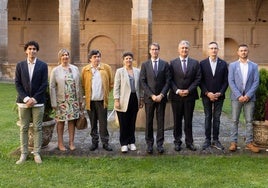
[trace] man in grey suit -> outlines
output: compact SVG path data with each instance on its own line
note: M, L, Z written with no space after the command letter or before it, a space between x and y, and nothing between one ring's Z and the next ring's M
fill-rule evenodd
M179 57L175 59L170 62L170 68L172 77L171 80L171 88L170 92L169 97L171 101L172 108L174 121L174 137L175 151L180 151L182 142L181 140L182 136L182 120L184 117L184 125L185 141L186 147L190 150L195 151L196 149L194 145L193 146L192 126L193 113L195 105L195 101L198 97L197 87L199 86L201 78L200 66L198 61L189 57L189 52L190 44L187 40L182 40L178 46Z
M164 124L165 110L167 99L167 93L169 89L170 81L171 75L170 77L170 72L168 62L165 61L159 58L160 47L158 43L152 43L149 47L149 51L151 58L147 61L142 64L140 74L140 82L142 87L144 91L144 98L146 118L146 128L145 137L147 145L147 153L152 154L153 152L154 137L153 128L153 124L154 114L156 110L157 128L157 134L156 138L157 150L159 154L164 152L163 144L164 140Z
M246 149L250 150L253 152L257 153L260 151L259 148L253 145L253 127L252 123L253 117L254 107L256 99L255 93L259 85L259 78L258 65L248 59L248 55L249 51L247 44L242 44L238 46L238 53L239 59L229 65L229 71L228 78L229 86L231 90L232 116L233 125L231 129L231 144L229 150L233 152L237 150L238 134L238 128L240 113L243 108L246 124Z

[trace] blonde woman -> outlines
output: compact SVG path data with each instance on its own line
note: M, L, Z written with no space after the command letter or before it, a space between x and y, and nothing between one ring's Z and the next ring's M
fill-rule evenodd
M139 69L132 66L133 62L133 55L130 51L123 54L123 67L116 70L115 78L114 83L114 107L117 113L118 118L120 127L120 136L121 152L126 153L129 149L133 151L136 150L135 141L135 127L136 119L139 107L141 108L143 106L142 93L140 89L139 79L140 71Z
M79 118L79 113L82 101L81 91L81 87L79 70L75 65L70 64L70 55L69 51L65 49L61 49L58 54L59 65L52 70L50 78L50 94L51 104L53 108L54 108L56 112L57 126L58 142L58 146L59 150L63 151L67 150L64 144L63 139L64 125L67 120L68 125L69 139L69 146L70 150L75 150L74 140L75 128L75 120Z

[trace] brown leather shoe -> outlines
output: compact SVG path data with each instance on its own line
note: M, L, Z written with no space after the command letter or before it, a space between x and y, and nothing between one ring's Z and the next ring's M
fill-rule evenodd
M260 149L256 146L254 146L252 142L248 144L247 144L245 149L249 150L255 153L261 152L260 151Z
M229 149L229 151L232 151L233 152L237 150L237 144L235 142L231 142Z

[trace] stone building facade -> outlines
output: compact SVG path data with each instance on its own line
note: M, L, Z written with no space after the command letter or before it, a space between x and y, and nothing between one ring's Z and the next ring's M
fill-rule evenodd
M80 68L87 63L87 54L92 49L99 49L102 53L102 61L111 65L114 70L122 65L121 55L125 51L133 51L137 66L148 58L148 45L152 42L158 42L161 47L160 56L168 61L178 56L177 48L178 42L183 39L189 40L191 44L190 56L199 60L206 58L206 46L211 41L218 41L220 48L220 56L228 62L234 61L237 57L236 52L238 43L247 43L250 47L250 58L261 66L268 66L268 58L266 54L268 50L268 0L241 0L237 1L231 0L150 0L0 0L0 79L14 79L14 71L16 63L24 58L23 45L30 40L37 40L40 45L40 51L38 57L48 63L50 69L58 64L57 54L60 48L70 49L72 62Z

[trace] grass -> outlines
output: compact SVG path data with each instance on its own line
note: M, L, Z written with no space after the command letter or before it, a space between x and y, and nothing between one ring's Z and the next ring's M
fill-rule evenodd
M169 156L123 157L109 157L105 156L93 157L53 156L43 156L44 164L36 165L31 159L21 165L14 165L18 157L10 154L19 147L19 130L16 124L16 114L13 110L16 95L14 85L0 83L0 96L1 100L0 111L1 116L0 121L1 128L0 135L1 140L0 149L0 187L55 187L59 188L72 187L141 187L147 188L162 187L244 187L267 187L268 181L268 158L266 154L262 154L254 155L247 153L239 155L225 155L221 156L211 155L201 155L185 156L181 155Z

